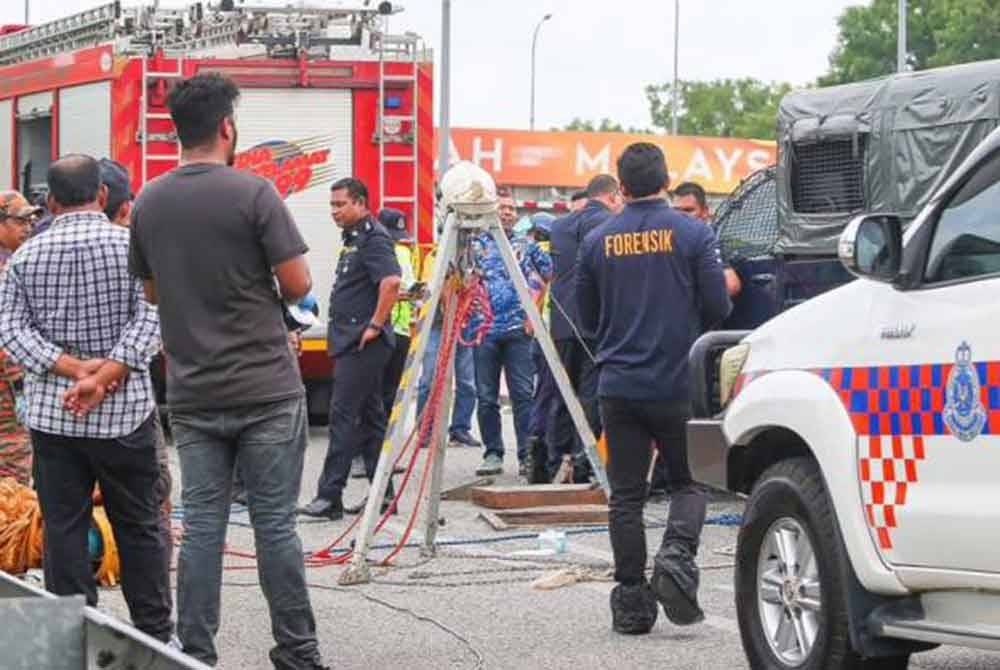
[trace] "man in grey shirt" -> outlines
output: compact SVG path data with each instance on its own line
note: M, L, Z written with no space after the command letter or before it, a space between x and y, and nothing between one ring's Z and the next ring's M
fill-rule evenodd
M280 301L299 301L312 285L303 255L308 250L287 208L270 182L231 168L238 136L233 115L239 92L235 84L218 74L205 74L177 83L167 101L182 147L181 166L145 185L132 213L130 270L144 281L148 299L159 305L163 343L167 361L167 400L182 473L184 532L178 567L178 633L185 652L212 665L218 660L214 640L219 624L222 559L235 460L238 454L255 534L261 587L268 601L277 645L269 654L276 670L301 670L322 668L304 573L302 545L295 529L295 507L299 496L307 427L304 390L283 319Z

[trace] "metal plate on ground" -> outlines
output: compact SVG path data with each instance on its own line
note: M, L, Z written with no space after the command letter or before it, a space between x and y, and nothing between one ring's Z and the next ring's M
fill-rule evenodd
M495 530L526 529L545 528L555 526L576 526L607 525L609 509L606 505L569 505L564 506L481 512L480 516Z

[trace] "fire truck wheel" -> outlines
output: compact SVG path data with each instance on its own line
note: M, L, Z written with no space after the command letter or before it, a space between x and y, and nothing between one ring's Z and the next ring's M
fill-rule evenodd
M748 503L738 541L736 563L736 605L743 646L752 670L906 670L909 656L864 660L851 648L846 587L838 565L848 559L839 535L837 520L818 466L811 458L795 458L775 464L761 476Z

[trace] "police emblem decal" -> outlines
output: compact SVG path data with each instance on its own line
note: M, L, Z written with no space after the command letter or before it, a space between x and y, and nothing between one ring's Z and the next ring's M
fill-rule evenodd
M971 347L963 341L956 351L956 362L949 374L945 391L946 401L943 416L944 421L951 433L962 442L972 441L982 433L988 416L981 400L981 388L978 373L972 363Z

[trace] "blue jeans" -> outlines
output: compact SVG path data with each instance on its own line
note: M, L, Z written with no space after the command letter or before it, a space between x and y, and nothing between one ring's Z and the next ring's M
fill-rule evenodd
M478 408L478 420L486 455L494 454L502 458L504 454L499 401L500 373L504 372L513 409L518 459L523 462L527 453L527 443L531 413L534 369L532 354L532 338L521 328L498 334L490 334L475 350L475 361Z
M464 346L459 343L456 347L455 362L455 394L449 433L465 432L471 431L471 421L476 402L475 364L472 347ZM436 327L431 330L421 368L421 373L418 385L418 394L417 417L421 415L429 395L441 339L441 327Z
M185 652L211 665L218 661L214 640L219 628L223 549L229 517L233 474L237 454L246 489L250 519L254 532L260 584L269 607L276 647L271 653L297 659L304 665L320 662L315 623L305 579L302 545L295 524L307 436L307 414L304 396L287 400L222 410L171 412L171 420L181 467L184 534L180 549L177 581L178 633Z

